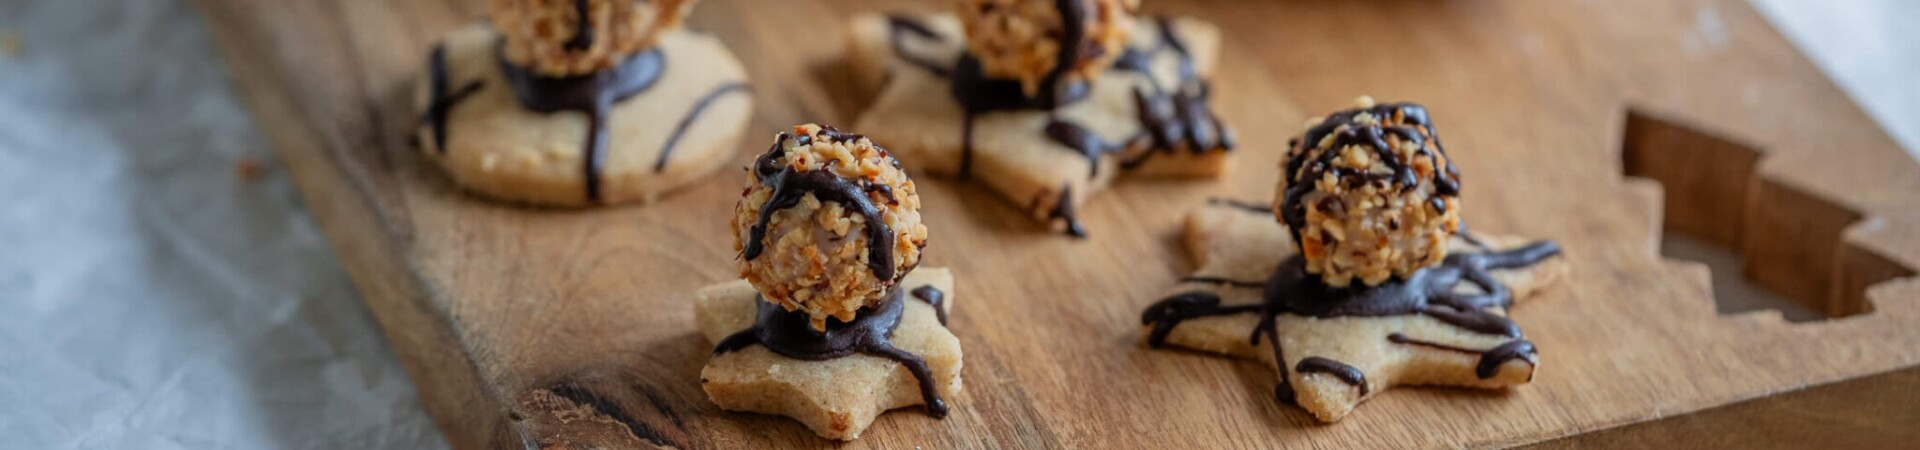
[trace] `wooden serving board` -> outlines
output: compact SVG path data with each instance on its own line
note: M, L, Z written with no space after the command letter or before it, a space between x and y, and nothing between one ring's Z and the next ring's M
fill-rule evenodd
M1236 167L1221 180L1123 182L1081 211L1092 238L1077 240L1045 232L982 187L920 177L932 239L925 264L952 268L958 279L953 327L964 345L966 389L945 421L911 410L885 415L854 446L948 448L1312 447L1317 448L1505 447L1536 443L1552 447L1906 445L1920 439L1920 282L1920 168L1750 7L1740 0L1389 0L1336 2L1153 0L1148 12L1196 15L1221 25L1229 37L1217 83L1217 109L1241 134ZM444 32L483 17L481 0L199 0L244 93L445 433L456 447L634 447L747 448L832 446L789 419L719 411L702 394L696 378L711 346L694 331L690 301L695 288L735 278L727 220L744 179L730 170L652 205L575 211L515 207L465 196L406 145L416 121L408 102L428 48ZM1575 267L1571 279L1513 312L1542 350L1543 365L1534 384L1504 392L1400 388L1376 397L1337 425L1318 425L1305 412L1272 401L1273 371L1261 364L1140 346L1139 312L1190 267L1177 241L1182 215L1213 197L1270 199L1284 142L1309 117L1345 107L1359 94L1427 104L1466 178L1466 218L1478 230L1558 239ZM709 0L699 6L691 27L717 34L736 51L755 81L756 119L736 158L741 166L779 129L799 122L850 123L856 112L841 64L843 24L856 11L945 9L947 2ZM1773 311L1718 315L1706 266L1658 256L1662 230L1682 232L1742 254L1742 272L1762 286L1827 314L1832 320L1790 324Z

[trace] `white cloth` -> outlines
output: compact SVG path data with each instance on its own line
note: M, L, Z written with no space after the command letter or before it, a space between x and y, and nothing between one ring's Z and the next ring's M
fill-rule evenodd
M252 449L267 448L434 448L446 445L338 262L306 213L284 170L276 170L266 141L245 110L197 12L179 0L0 0L0 35L17 32L20 54L0 57L0 441L0 448ZM261 159L270 171L254 182L235 176L237 160Z

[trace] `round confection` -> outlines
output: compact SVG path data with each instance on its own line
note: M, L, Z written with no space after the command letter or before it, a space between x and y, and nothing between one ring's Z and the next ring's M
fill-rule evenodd
M1137 8L1138 0L959 0L958 15L962 20L970 54L980 62L983 74L991 78L1019 80L1028 95L1035 95L1056 70L1085 79L1093 79L1121 54L1133 27L1133 11Z
M1306 270L1332 286L1346 287L1356 280L1367 285L1375 285L1439 263L1446 257L1448 240L1459 229L1459 175L1445 153L1424 108L1414 104L1374 104L1370 98L1361 97L1359 108L1338 112L1311 124L1306 132L1289 143L1290 150L1282 162L1283 177L1274 204L1276 215L1289 229L1306 262Z
M749 181L731 222L742 277L754 285L763 298L790 311L806 311L815 329L824 329L828 318L850 322L862 308L879 304L908 272L918 265L928 230L921 222L916 186L888 152L863 136L809 123L779 135L772 148L749 168Z
M505 36L503 54L507 60L543 76L558 77L589 74L613 67L633 54L653 46L660 33L677 27L696 0L491 0L489 15L494 26Z

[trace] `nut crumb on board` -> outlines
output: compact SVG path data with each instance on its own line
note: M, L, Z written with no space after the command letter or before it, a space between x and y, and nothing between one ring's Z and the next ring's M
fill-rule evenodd
M258 181L264 178L269 169L264 162L253 156L243 156L234 163L233 168L236 179L245 182L253 182Z
M18 32L10 28L0 28L0 56L10 57L17 57L24 51L24 47Z

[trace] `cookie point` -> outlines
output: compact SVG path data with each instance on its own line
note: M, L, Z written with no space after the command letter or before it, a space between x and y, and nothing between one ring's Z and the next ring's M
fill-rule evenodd
M677 28L697 0L490 0L488 17L504 39L503 56L510 62L528 68L543 76L558 77L588 74L612 68L630 56L651 48L661 33Z
M1107 68L1121 53L1131 34L1138 0L957 0L954 5L965 29L969 54L980 61L982 71L987 77L1019 80L1029 95L1038 92L1040 84L1059 68L1063 51L1068 52L1065 71L1083 79L1092 79Z
M1320 276L1328 285L1347 286L1356 281L1371 286L1438 264L1446 257L1448 238L1458 231L1460 201L1457 175L1438 140L1424 108L1410 103L1376 104L1370 96L1356 99L1358 107L1332 114L1311 124L1305 133L1293 140L1281 166L1283 178L1275 198L1275 215L1287 226L1307 263L1307 272Z
M741 273L765 299L789 310L806 311L816 329L825 329L826 319L851 320L862 308L877 305L918 262L928 234L919 214L919 199L913 182L889 153L862 135L819 124L802 124L778 135L772 147L748 169L749 182L737 204L732 222Z

